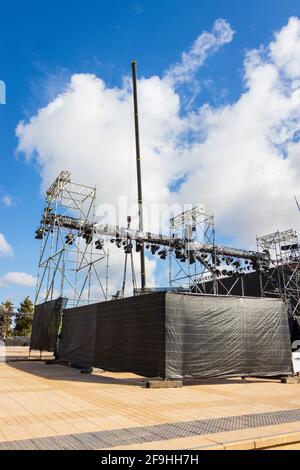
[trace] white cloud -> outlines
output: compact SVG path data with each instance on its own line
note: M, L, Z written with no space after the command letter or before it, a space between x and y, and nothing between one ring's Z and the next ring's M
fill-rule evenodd
M13 254L13 250L11 246L7 241L2 233L0 233L0 257L8 256L12 256Z
M29 274L22 272L9 272L0 278L0 287L5 287L11 285L16 285L28 287L35 287L36 283L36 278L33 276Z
M280 32L276 33L275 39L270 45L270 50L271 60L273 60L275 64L284 74L292 79L300 78L300 62L299 58L300 42L300 38L299 19L296 17L291 17L287 26L283 27Z
M191 78L208 54L232 39L232 30L226 22L219 20L211 33L203 33L179 63L169 68L162 78L155 76L140 79L138 84L140 115L144 201L146 208L153 203L205 203L209 211L215 213L218 233L233 235L237 245L248 247L255 244L255 237L279 229L299 227L297 211L293 195L299 196L300 154L299 134L300 130L300 19L292 18L280 32L276 33L272 42L247 53L244 64L245 90L234 103L214 108L206 103L192 111L182 110L181 99L175 85ZM134 135L132 113L132 99L128 76L121 88L108 88L102 80L90 74L73 75L68 87L28 122L21 122L16 130L19 141L18 151L25 153L27 160L36 159L41 169L43 191L63 168L70 170L74 180L86 184L98 184L98 202L117 204L118 195L127 195L132 203L136 200ZM180 176L185 182L172 193L169 188ZM116 272L121 269L120 260L112 261Z
M3 203L6 207L11 207L13 204L13 198L11 196L7 195L6 195L1 198L1 199Z
M228 22L223 19L219 18L214 24L211 32L204 31L203 33L199 35L189 51L182 53L181 61L171 66L165 75L165 79L174 85L191 80L199 68L205 61L208 56L209 55L215 52L225 44L231 42L233 38L234 32L231 28Z

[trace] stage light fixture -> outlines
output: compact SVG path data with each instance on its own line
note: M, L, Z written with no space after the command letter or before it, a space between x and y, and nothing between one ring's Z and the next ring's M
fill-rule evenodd
M35 233L35 239L39 239L39 240L43 239L43 229L39 228L41 229L37 229Z
M188 254L188 260L190 264L194 264L196 260L196 256L194 251L189 251Z
M103 250L103 240L96 240L95 245L95 249L101 250L102 248Z
M131 254L132 252L132 243L127 243L127 244L124 249L125 253L127 254Z
M140 241L136 241L136 251L137 253L141 251L142 249L142 243Z
M72 245L74 241L73 235L69 234L67 235L66 235L65 239L65 243L68 245Z
M82 236L86 241L86 243L87 245L91 243L93 239L93 232L91 231L85 231Z
M151 252L154 256L159 249L159 246L153 245L151 245Z

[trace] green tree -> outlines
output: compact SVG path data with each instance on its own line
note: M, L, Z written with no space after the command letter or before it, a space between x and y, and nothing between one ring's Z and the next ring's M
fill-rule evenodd
M0 338L1 338L5 340L11 333L11 326L13 315L13 305L11 301L7 300L1 304L0 307Z
M15 335L20 336L26 336L30 335L31 331L34 309L34 305L28 295L21 304L20 302L20 306L16 315L14 331Z

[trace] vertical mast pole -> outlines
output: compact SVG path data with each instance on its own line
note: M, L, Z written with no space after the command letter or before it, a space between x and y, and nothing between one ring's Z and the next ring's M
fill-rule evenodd
M140 143L139 138L139 126L138 111L137 88L136 65L136 61L131 61L132 69L133 96L134 104L134 113L135 133L136 155L137 180L138 194L138 201L139 223L139 230L143 233L143 206L142 191L141 168ZM144 247L144 243L141 241L140 261L141 273L141 287L142 291L144 291L146 284L145 259Z

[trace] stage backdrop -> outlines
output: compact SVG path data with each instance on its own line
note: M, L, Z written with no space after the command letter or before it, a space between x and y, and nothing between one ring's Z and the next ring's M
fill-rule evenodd
M131 371L148 377L179 378L199 378L262 375L270 376L291 373L291 348L286 308L282 301L275 299L226 296L197 295L159 292L150 294L76 308L64 310L62 333L59 340L58 357L64 360L97 367L113 371Z

